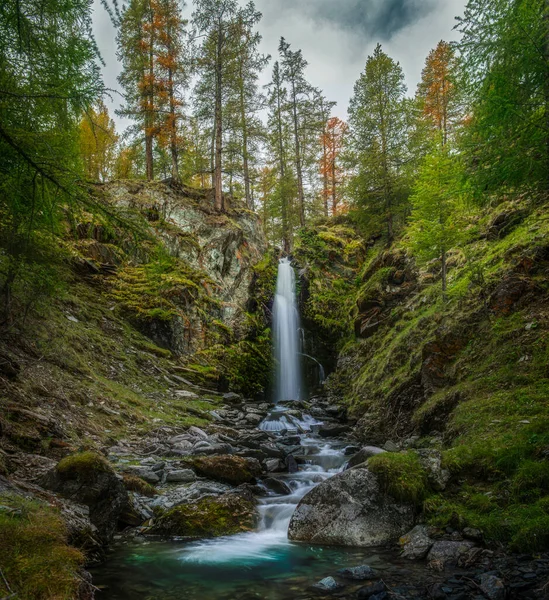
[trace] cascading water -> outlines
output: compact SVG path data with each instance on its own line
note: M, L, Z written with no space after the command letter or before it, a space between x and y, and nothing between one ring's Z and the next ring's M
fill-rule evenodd
M275 403L286 400L299 400L301 382L299 353L300 349L299 338L299 317L296 299L295 273L289 259L283 258L279 263L276 292L273 311L274 351L277 371Z

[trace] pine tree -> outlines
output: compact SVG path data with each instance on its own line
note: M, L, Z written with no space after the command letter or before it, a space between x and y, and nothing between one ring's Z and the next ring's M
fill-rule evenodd
M349 121L351 128L350 142L354 157L355 174L350 185L359 205L374 218L382 218L385 222L389 243L395 236L395 211L402 194L402 167L406 160L407 150L408 108L404 97L406 90L403 71L399 64L387 55L378 44L373 54L368 57L365 70L355 85L354 94L349 107Z
M341 212L340 205L342 195L343 181L343 169L340 163L340 156L344 146L345 136L348 128L346 123L342 121L337 117L333 117L327 121L322 137L322 143L323 151L320 172L323 177L324 186L323 191L325 211L326 216L328 216L328 204L331 200L331 209L332 217Z
M549 187L549 3L545 0L470 0L458 25L462 38L458 46L464 64L466 89L469 100L469 120L463 147L469 159L470 169L477 195L486 197L486 192L505 193L526 188L548 191Z
M463 188L460 181L460 170L459 159L452 155L448 147L440 145L433 153L427 156L421 168L411 197L412 211L409 221L408 235L413 252L423 262L441 258L441 278L443 295L447 289L447 252L464 238L463 218L464 208Z
M193 23L202 38L202 42L197 50L196 63L200 80L194 91L199 103L207 104L213 96L213 106L212 159L213 180L215 193L214 207L220 211L224 209L223 186L223 145L224 123L223 105L232 82L229 74L234 74L235 45L234 41L235 25L240 11L236 0L194 0L195 8L193 15Z
M55 236L61 232L60 222L66 208L88 201L86 195L78 184L81 176L78 142L80 115L102 96L104 90L99 73L96 45L91 35L91 8L88 0L45 0L39 3L28 0L3 2L0 12L0 169L0 325L10 321L13 314L12 307L20 292L26 290L28 302L34 302L53 285L52 263L59 244Z

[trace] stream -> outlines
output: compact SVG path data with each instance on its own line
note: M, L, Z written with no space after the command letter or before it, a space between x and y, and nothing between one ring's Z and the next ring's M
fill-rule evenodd
M296 454L300 469L292 474L276 474L277 478L285 482L292 491L289 495L269 495L259 500L261 520L257 531L231 536L191 542L185 541L152 541L143 536L124 540L113 547L106 563L92 571L94 583L101 591L96 597L111 600L157 599L176 600L222 600L251 599L284 600L307 598L311 595L310 586L340 568L364 564L368 564L382 575L388 572L406 582L412 564L397 559L395 553L385 549L370 549L322 547L289 542L287 535L288 524L298 502L312 488L343 469L347 459L344 442L323 440L313 433L315 420L305 415L299 425L308 431L300 435L301 455ZM273 430L277 421L287 422L279 408L274 415L266 419L263 426ZM284 428L280 438L287 434ZM295 430L287 432L295 436Z

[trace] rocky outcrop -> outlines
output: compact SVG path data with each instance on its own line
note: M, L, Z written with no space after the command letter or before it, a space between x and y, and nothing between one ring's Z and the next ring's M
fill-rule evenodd
M114 471L107 461L100 456L91 452L86 452L65 458L43 477L40 483L44 488L55 492L61 496L78 504L88 507L89 511L89 518L103 543L110 542L117 528L118 521L128 500L128 495L121 478Z
M255 482L255 478L261 474L262 470L260 464L256 459L227 455L218 455L220 456L202 457L194 459L193 466L197 473L200 475L213 480L236 485Z
M232 327L238 327L248 300L248 292L253 276L251 267L261 259L268 249L259 218L255 213L234 203L225 213L214 212L210 193L206 190L193 189L170 181L158 182L116 181L99 186L107 201L120 208L138 210L152 225L154 231L172 256L184 258L191 266L202 271L218 286L216 296L222 303L222 321Z
M382 492L376 476L366 469L351 469L335 476L315 488L304 497L296 509L289 526L289 538L294 541L304 541L318 544L369 547L391 542L398 538L412 526L414 517L412 507L398 502Z

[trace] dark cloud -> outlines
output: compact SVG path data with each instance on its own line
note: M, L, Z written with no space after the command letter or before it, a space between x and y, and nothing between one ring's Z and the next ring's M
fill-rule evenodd
M382 41L390 40L397 33L430 13L436 7L436 0L295 0L291 9L321 24L339 28L348 32L363 36L374 37Z

